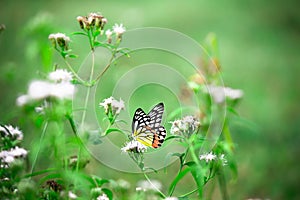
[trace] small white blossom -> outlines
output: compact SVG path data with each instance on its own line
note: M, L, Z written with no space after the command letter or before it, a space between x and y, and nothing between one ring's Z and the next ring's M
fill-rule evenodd
M49 96L51 96L50 95L52 88L52 84L46 81L35 80L37 81L32 81L29 86L28 91L28 95L31 100L37 100L45 98Z
M113 114L119 114L122 109L123 111L125 107L124 102L121 98L120 101L115 100L113 97L109 97L111 98L103 99L105 100L101 103L99 103L99 106L102 106L105 110L106 115L109 111L109 107L110 109L111 107Z
M136 187L136 190L137 192L144 191L143 188L139 187Z
M106 194L103 194L99 196L98 195L97 200L109 200L109 199Z
M49 73L48 77L50 81L51 80L57 83L62 82L71 82L73 78L72 77L72 73L67 71L68 70L62 69L58 69L54 71L50 73Z
M17 106L20 106L21 107L28 103L30 100L29 96L27 95L22 95L18 97L16 101Z
M216 159L218 157L216 155L211 152L207 154L200 155L200 160L205 160L207 163L211 161Z
M14 150L13 148L7 151L8 150L4 150L0 152L0 160L4 163L8 164L14 162L15 158L25 157L27 155L27 151L26 150L22 148L16 147Z
M51 96L55 97L59 99L72 99L73 96L75 92L75 86L73 84L69 83L61 83L57 84L52 84L50 95Z
M147 146L146 146L139 142L135 140L133 140L129 142L125 145L126 146L120 149L124 152L137 152L141 153L146 151L147 150Z
M214 101L214 102L218 103L222 103L224 102L226 97L233 100L242 98L243 94L243 91L238 89L234 89L227 87L218 86L212 85L207 85L207 89L206 92L210 94L212 97Z
M108 39L111 38L111 37L113 33L109 28L108 30L106 30L105 34Z
M152 190L157 191L155 190L160 190L162 189L162 185L161 182L160 182L157 180L150 180L150 182L146 180L142 180L137 183L137 187L139 187L143 189L144 191L148 190Z
M119 38L122 34L123 36L123 34L126 30L124 26L123 28L123 24L117 25L119 24L115 24L113 27L113 32L116 33L116 34Z
M14 127L10 125L5 125L3 128L0 124L0 131L5 133L6 136L11 136L16 139L18 140L22 140L23 138L23 134L21 130L17 127Z
M120 188L121 186L122 189L126 189L126 190L130 188L130 186L131 186L129 182L123 179L119 179L118 181L117 179L117 182Z
M77 197L78 196L71 191L68 192L68 197L71 199L76 199Z

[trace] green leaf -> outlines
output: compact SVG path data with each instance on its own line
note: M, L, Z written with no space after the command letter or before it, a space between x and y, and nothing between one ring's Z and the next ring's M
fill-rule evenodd
M166 139L165 137L165 141L173 139L184 139L184 137L177 135L170 135L172 136L168 136Z
M113 194L112 191L106 188L102 188L102 190L107 196L110 200L114 199L113 198Z
M195 164L191 168L191 173L196 183L198 190L198 194L200 198L201 199L202 199L203 193L204 180L204 176L202 172L202 170L200 166Z
M85 33L81 32L74 32L70 34L73 35L80 35L89 36Z
M73 54L69 54L68 56L67 54L67 57L74 58L78 58L78 55Z
M123 131L117 128L110 128L105 131L105 135L107 135L111 133L112 132L119 132L126 135Z
M43 174L54 171L58 170L55 168L50 168L48 169L39 171L24 175L23 179L24 178L27 178Z
M173 191L177 184L185 175L191 171L191 169L192 168L188 167L179 172L177 176L175 178L170 185L169 190L168 188L168 193L170 196L171 191Z

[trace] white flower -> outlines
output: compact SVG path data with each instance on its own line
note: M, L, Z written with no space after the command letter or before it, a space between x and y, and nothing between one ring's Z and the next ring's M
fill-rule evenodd
M29 86L28 93L29 98L33 100L37 100L45 98L49 96L51 96L50 95L52 88L52 83L46 82L48 81L42 81L39 80L31 82Z
M186 116L182 118L182 119L171 122L172 124L171 131L170 129L171 134L180 135L178 134L186 133L190 134L192 133L199 128L200 124L201 123L192 116Z
M115 24L113 27L113 33L114 31L119 38L126 30L124 26L123 28L123 24L117 25L119 24Z
M131 140L133 141L128 142L125 147L124 147L120 149L124 152L136 152L140 153L141 152L145 152L147 150L147 146L146 146L135 140Z
M176 197L169 197L165 198L165 200L178 200L178 198Z
M70 40L70 38L64 34L62 33L54 33L56 34L52 33L54 34L50 34L48 38L48 39L53 40L57 40L62 39L67 42L71 41Z
M71 82L73 78L72 77L72 73L67 71L68 70L62 69L58 69L52 72L48 75L49 80L51 80L57 83L62 82Z
M207 89L205 92L209 93L212 97L215 103L220 103L224 102L226 97L233 100L238 99L240 99L243 95L243 91L238 89L234 89L227 87L218 86L212 85L207 85Z
M106 194L102 194L102 195L97 197L97 200L109 200L109 199Z
M109 29L107 31L106 29L105 35L108 37L106 38L110 38L112 36L113 32Z
M130 183L127 181L123 179L119 179L118 181L117 179L117 182L120 188L121 187L122 189L126 189L126 190L130 188Z
M0 160L2 160L2 162L8 164L14 162L15 158L25 157L27 155L27 151L26 150L22 148L16 147L14 150L13 148L8 151L6 150L1 151L0 154Z
M25 105L26 104L30 101L30 99L28 95L22 95L18 97L16 101L17 106L21 106L20 107Z
M137 183L137 187L139 187L143 189L144 191L149 190L160 190L162 189L162 185L161 182L160 182L157 180L150 180L150 182L146 180L142 180Z
M101 103L99 103L99 106L101 106L105 109L105 113L108 114L109 110L110 106L111 107L113 114L119 114L122 109L123 111L125 107L124 102L120 97L120 101L115 100L113 97L108 97L110 98L104 99L105 100Z
M27 151L25 149L17 147L14 148L16 149L11 149L9 153L11 153L9 154L15 157L25 157L27 155Z
M205 160L207 163L211 161L216 159L218 157L216 155L211 152L207 154L200 155L200 160Z
M70 191L68 193L68 197L71 199L76 199L77 197L77 195Z
M6 133L4 134L7 136L12 136L14 139L21 140L23 139L23 134L21 130L20 131L18 127L16 127L14 128L13 126L9 125L1 126L0 124L0 132Z
M75 92L75 86L73 84L69 83L65 82L67 83L63 83L53 84L51 86L50 96L52 96L61 99L72 99L73 96Z

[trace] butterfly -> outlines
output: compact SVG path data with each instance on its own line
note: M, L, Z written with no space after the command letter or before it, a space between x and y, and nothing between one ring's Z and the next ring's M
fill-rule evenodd
M161 124L162 118L164 111L164 105L163 103L159 103L147 114L140 108L137 109L133 117L132 126L132 132L134 139L146 146L156 148L160 147L164 141L164 140L166 136L166 132L165 128Z

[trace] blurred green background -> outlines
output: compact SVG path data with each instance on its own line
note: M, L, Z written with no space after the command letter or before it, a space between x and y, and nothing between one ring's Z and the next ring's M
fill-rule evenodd
M18 112L15 105L15 98L25 91L29 81L34 77L38 77L37 71L42 71L41 66L51 66L52 62L42 57L47 53L38 51L44 45L49 45L47 37L52 31L70 33L79 29L75 16L84 15L92 11L100 11L111 22L121 22L129 29L153 26L173 29L183 33L193 38L200 43L204 41L205 36L210 32L215 32L219 40L220 58L225 85L244 90L245 95L238 109L240 114L244 119L231 124L232 133L237 146L236 152L239 171L239 176L236 182L230 183L229 190L232 199L260 198L265 199L300 199L300 165L299 158L300 150L299 146L300 138L300 109L298 96L299 89L298 76L300 72L300 22L299 1L293 0L284 1L276 0L214 1L192 0L183 1L171 0L165 0L139 1L135 0L61 1L18 1L0 0L0 24L5 24L6 30L0 34L0 80L1 94L0 107L2 123L19 123ZM39 21L45 23L45 28L35 25ZM25 133L30 131L30 127L21 127Z

